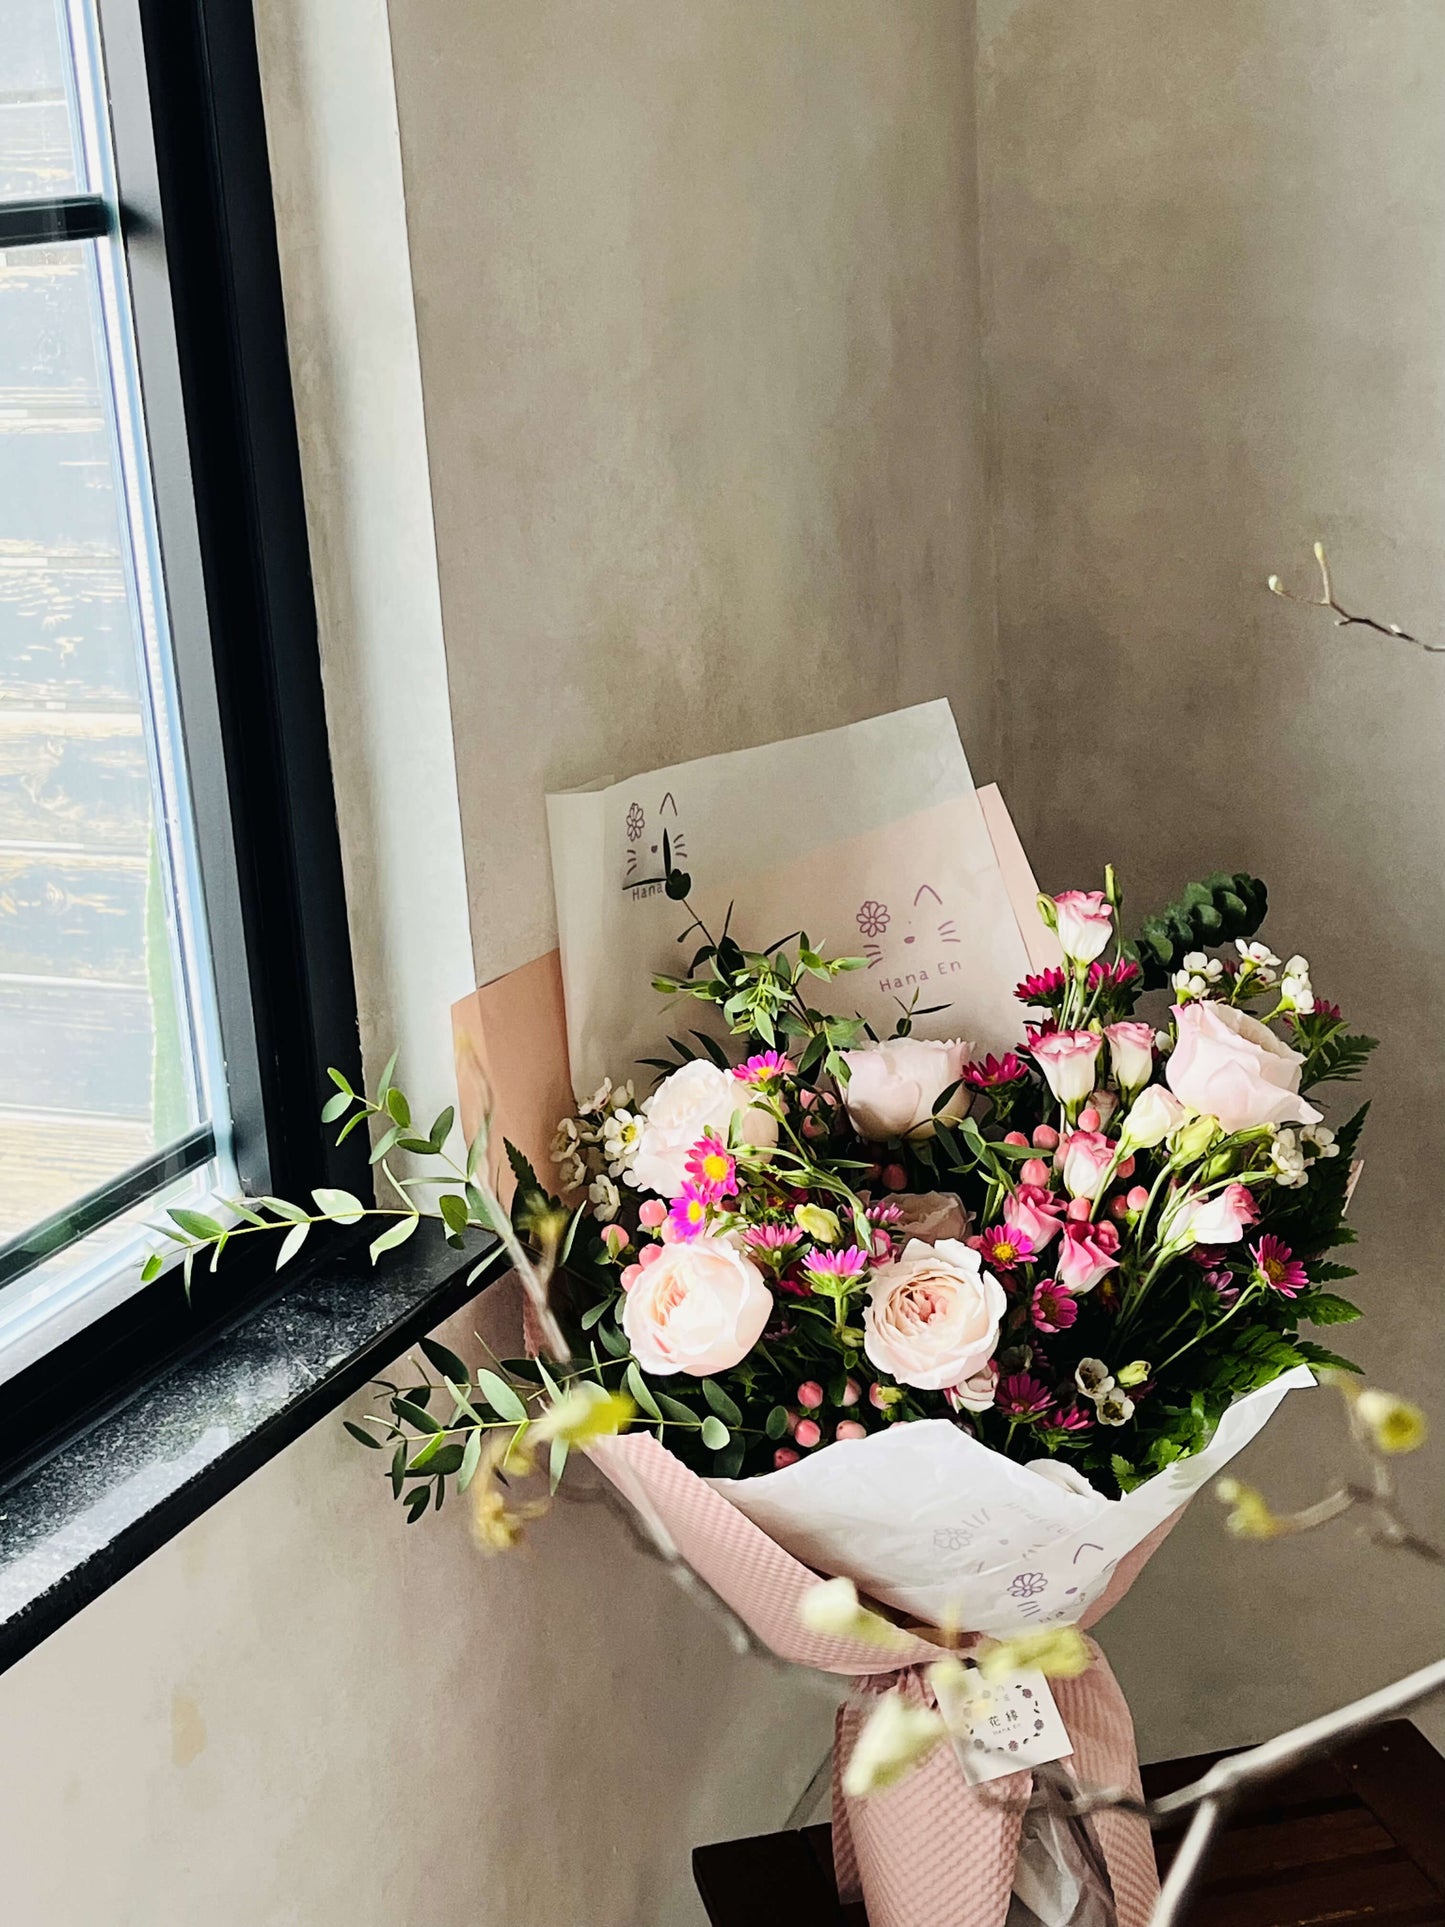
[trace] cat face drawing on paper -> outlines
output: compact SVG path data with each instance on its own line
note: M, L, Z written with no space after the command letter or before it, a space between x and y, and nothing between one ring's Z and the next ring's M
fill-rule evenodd
M937 889L924 882L911 894L891 895L888 901L870 897L861 902L854 918L863 941L860 947L870 976L880 990L898 993L962 972L962 963L949 952L961 944L955 919L950 915Z
M633 901L664 893L664 832L674 869L686 870L688 859L687 827L680 821L677 802L671 790L654 799L640 792L630 798L623 824L625 834L622 885L625 894Z

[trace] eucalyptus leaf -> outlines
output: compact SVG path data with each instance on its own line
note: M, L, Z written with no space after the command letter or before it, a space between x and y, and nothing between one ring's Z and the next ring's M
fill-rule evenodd
M372 1264L384 1253L397 1247L413 1235L421 1221L419 1215L409 1215L401 1218L372 1242L368 1249Z
M701 1438L703 1445L714 1452L724 1450L731 1442L731 1434L721 1420L714 1415L709 1415L703 1422L701 1430Z
M275 1268L278 1272L297 1254L310 1234L311 1226L308 1222L293 1224L282 1241L276 1257Z
M516 1422L524 1422L528 1416L525 1405L514 1388L494 1372L484 1369L478 1372L476 1379L476 1389L491 1407L504 1419Z
M362 1202L348 1191L323 1187L312 1190L312 1196L322 1214L342 1224L354 1224L364 1216L366 1208Z
M639 1408L650 1417L659 1421L663 1420L663 1413L643 1377L638 1363L634 1360L629 1363L625 1376L625 1382L630 1393Z
M472 1482L480 1461L482 1449L482 1433L478 1429L469 1434L464 1447L457 1475L457 1490L463 1494Z

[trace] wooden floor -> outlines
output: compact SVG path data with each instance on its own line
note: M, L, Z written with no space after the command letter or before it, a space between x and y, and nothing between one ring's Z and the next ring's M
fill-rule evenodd
M1189 1922L1190 1927L1342 1927L1368 1922L1373 1927L1445 1927L1445 1762L1408 1721L1387 1724L1333 1757L1301 1769L1239 1808L1217 1844ZM862 1907L840 1908L832 1875L830 1829L820 1827L700 1848L693 1854L696 1883L714 1927L868 1927ZM1146 1791L1155 1797L1193 1781L1218 1755L1208 1755L1144 1768ZM1161 1873L1168 1868L1178 1836L1178 1828L1155 1836Z

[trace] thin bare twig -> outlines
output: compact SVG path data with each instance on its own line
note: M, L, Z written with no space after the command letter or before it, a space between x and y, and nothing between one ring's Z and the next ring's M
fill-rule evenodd
M1321 573L1322 592L1319 597L1301 597L1286 589L1278 575L1268 577L1268 589L1278 597L1305 606L1323 608L1333 613L1338 627L1361 626L1385 637L1411 645L1426 653L1445 653L1445 644L1424 639L1404 630L1398 625L1379 621L1372 617L1348 612L1335 597L1326 551L1322 542L1314 543L1314 554Z

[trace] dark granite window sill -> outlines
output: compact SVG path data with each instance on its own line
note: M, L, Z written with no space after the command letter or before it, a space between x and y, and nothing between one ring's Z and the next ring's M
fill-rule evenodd
M440 1226L429 1223L373 1272L362 1240L351 1239L222 1327L212 1330L85 1428L58 1441L0 1492L0 1672L9 1667L261 1466L335 1409L411 1344L475 1296L481 1285L467 1282L483 1246L459 1253L445 1245Z

